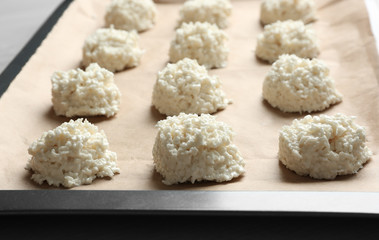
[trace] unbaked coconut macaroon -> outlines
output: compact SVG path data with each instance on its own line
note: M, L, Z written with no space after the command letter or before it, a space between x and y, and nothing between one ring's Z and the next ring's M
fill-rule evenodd
M303 58L314 58L318 56L320 52L315 32L308 26L305 26L302 21L285 20L287 21L279 21L265 26L263 33L258 35L256 50L255 49L256 56L263 60L267 61L271 63L277 60L280 55L285 54L294 54Z
M329 107L330 105L338 103L342 101L342 95L334 88L334 81L329 75L329 68L321 61L317 59L312 59L312 60L300 58L295 55L289 55L285 54L280 56L279 58L272 66L264 80L262 93L264 99L274 107L278 108L284 112L308 112L321 111Z
M91 63L97 62L102 67L107 69L112 72L121 71L127 68L135 67L139 65L140 59L144 52L139 46L139 34L135 31L115 30L112 25L110 28L101 28L97 30L86 39L83 48L83 58L82 63L86 68Z
M109 150L109 143L103 130L99 131L97 127L86 120L80 119L75 120L71 120L62 124L56 128L43 133L41 137L30 145L28 152L32 156L27 164L26 169L33 172L31 179L40 184L45 181L50 185L58 187L61 185L67 188L74 187L85 184L91 184L94 179L98 177L112 177L121 170L117 167L117 157L116 153Z
M196 59L199 64L203 65L207 68L219 68L226 67L229 50L227 45L228 39L226 33L215 25L207 22L197 22L183 23L180 28L176 29L175 36L171 43L169 51L169 59L172 64L184 58Z
M104 115L108 117L114 116L119 111L120 99L121 94L118 88L114 82L114 74L106 69L101 67L96 63L92 63L84 71L80 69L74 69L66 72L64 71L58 71L53 74L51 78L52 86L52 97L53 107L56 114L68 117L79 116L89 116Z
M216 24L221 30L225 28L229 25L228 18L232 12L232 5L229 0L189 0L184 3L180 9L180 13L179 26L184 22L208 22L212 24Z
M174 64L168 64L163 70L158 73L158 77L153 89L152 99L152 103L160 113L168 115L177 115L182 112L199 114L204 113L212 113L225 108L232 101L225 98L225 94L222 88L221 82L217 76L209 76L206 68L198 64L196 60L186 58Z
M161 174L164 178L162 182L167 185L189 182L193 183L201 181L214 181L219 182L228 181L239 176L245 172L244 168L245 163L237 148L233 143L233 130L226 124L216 120L214 116L207 114L198 115L181 113L177 116L170 117L157 123L158 131L153 149L153 158L156 171Z
M260 12L260 20L263 25L269 24L273 23L277 21L294 20L301 20L306 24L315 20L315 13L316 11L315 6L315 2L312 0L265 0L261 3Z
M279 138L279 151L278 156L280 161L289 169L300 175L307 176L318 179L327 179L331 180L340 175L354 174L358 172L369 159L372 154L366 144L366 137L364 128L354 122L354 117L349 117L342 114L337 114L333 116L323 115L313 117L309 115L299 120L295 119L291 125L282 127Z
M135 30L139 32L147 30L153 27L156 21L157 10L155 4L152 0L113 0L108 7L105 16L105 20L106 26L110 27L112 25L117 29L127 30L125 31Z

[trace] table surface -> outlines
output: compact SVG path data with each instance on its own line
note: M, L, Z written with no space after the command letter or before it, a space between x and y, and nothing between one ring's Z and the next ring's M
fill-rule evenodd
M1 40L0 49L0 72L2 72L29 40L39 28L53 12L64 0L0 0L0 29L1 35L0 42Z
M59 239L85 236L97 239L117 239L121 236L135 237L140 236L157 239L174 237L181 239L199 238L216 239L227 239L231 237L240 239L257 237L266 238L295 239L306 235L308 239L322 239L335 236L344 237L354 237L365 236L365 239L375 239L377 235L375 230L376 224L369 218L343 218L337 217L329 218L324 216L314 219L287 216L278 218L269 216L261 217L245 217L221 218L217 216L199 218L186 216L185 218L178 216L168 218L168 216L129 216L125 218L121 216L109 216L105 215L95 216L76 216L76 221L72 222L69 216L49 216L52 221L46 221L45 216L35 218L35 215L26 217L8 216L2 216L9 227L2 227L3 234L18 239L23 236L29 239L39 239L49 236L55 236ZM0 55L0 74L53 12L64 0L0 0L0 30L1 34ZM379 0L366 0L372 22L379 24ZM74 226L80 222L82 228L99 227L97 231L84 232ZM379 29L376 25L372 30L378 41ZM39 226L45 226L45 231L38 231ZM345 230L355 228L352 232ZM291 230L296 225L296 231ZM319 225L314 225L316 220Z

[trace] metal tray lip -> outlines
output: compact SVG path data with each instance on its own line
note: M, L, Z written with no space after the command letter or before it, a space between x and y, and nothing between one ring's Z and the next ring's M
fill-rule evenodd
M363 217L379 217L379 205L375 204L379 201L379 192L327 192L305 191L243 191L173 190L0 190L0 215L45 214L100 214L105 215L109 214L128 215L178 215L215 216L219 215L228 216L304 216Z
M0 190L0 215L45 214L94 214L169 215L236 215L241 216L245 215L264 216L308 216L375 217L379 217L379 208L374 211L328 210L315 208L305 211L300 208L287 209L283 208L277 209L270 209L268 204L264 209L253 205L257 202L239 201L243 197L251 200L258 196L262 199L271 199L273 194L277 197L284 193L296 203L300 198L315 194L326 200L336 203L348 199L351 204L362 205L362 201L368 198L379 201L379 192L366 192L362 193L354 192L321 192L277 191L233 191L179 190L58 190ZM0 98L20 71L37 49L73 0L64 0L50 16L11 62L0 75ZM224 201L222 206L212 206L208 199L216 199ZM228 205L224 200L235 202Z

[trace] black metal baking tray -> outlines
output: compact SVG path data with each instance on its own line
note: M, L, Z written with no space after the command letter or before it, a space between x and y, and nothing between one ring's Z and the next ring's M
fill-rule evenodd
M284 216L288 215L307 216L379 216L379 193L373 192L335 192L249 191L164 191L160 190L150 191L92 191L70 190L0 190L0 215L6 215L31 213L44 214L90 213L147 214L214 215L249 215ZM27 62L63 13L73 0L65 0L53 13L14 59L0 75L0 98L12 81Z

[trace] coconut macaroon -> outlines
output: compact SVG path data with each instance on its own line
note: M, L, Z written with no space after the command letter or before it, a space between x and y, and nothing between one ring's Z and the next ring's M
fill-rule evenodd
M260 20L263 25L269 24L273 23L277 21L294 20L301 20L306 24L311 22L315 20L315 13L316 11L315 6L315 2L312 0L265 0L261 3L260 12Z
M354 122L354 117L349 117L342 114L337 114L333 116L323 115L313 117L309 115L299 120L295 119L290 126L285 126L280 130L279 143L279 159L288 169L292 170L298 174L304 176L308 175L313 178L320 179L333 179L340 175L354 174L358 172L369 159L372 154L365 144L366 140L365 129Z
M91 184L94 179L98 177L111 177L120 172L120 170L117 165L117 157L116 153L109 150L109 144L106 136L103 130L99 131L97 127L86 120L80 119L75 121L71 120L62 124L56 128L43 133L41 137L30 145L28 151L31 157L25 168L33 172L31 179L40 184L46 181L49 185L53 185L57 187L61 185L68 188L74 187L85 184Z
M114 74L104 68L102 68L96 63L92 63L84 71L80 69L74 69L66 72L64 71L59 71L54 73L51 78L52 86L52 96L53 108L56 114L68 117L79 116L89 116L104 115L108 117L114 116L119 111L120 99L121 94L118 88L114 82Z
M175 36L171 43L169 51L169 59L172 64L184 58L196 59L200 65L203 65L207 68L219 68L226 67L229 50L228 45L227 47L228 38L225 32L217 27L216 25L205 22L204 23L198 22L194 23L190 22L191 23L183 23L180 28L176 29Z
M189 0L184 3L180 9L180 13L179 26L184 22L208 22L212 24L216 24L220 29L224 29L229 25L228 18L232 12L232 5L229 0Z
M329 107L330 105L338 103L342 101L342 95L334 88L334 81L329 75L329 68L321 61L317 59L312 59L312 60L300 58L294 55L289 55L285 54L280 56L279 58L272 66L264 80L262 93L264 99L274 107L278 108L284 112L306 112L321 111Z
M119 30L112 28L101 28L97 30L85 40L83 48L83 58L82 63L85 67L92 63L96 62L102 67L114 72L119 71L139 65L140 59L144 52L139 46L139 34L135 31L131 31Z
M221 82L217 76L209 76L206 68L198 64L196 60L186 58L179 61L175 64L168 64L163 70L158 73L158 77L153 89L152 99L152 103L160 113L168 115L177 115L182 112L199 114L204 113L213 113L226 107L232 101L225 98L225 94L222 88Z
M301 21L286 20L288 21L279 21L265 26L263 33L258 35L256 50L255 49L256 56L263 60L267 61L271 63L277 60L280 55L285 54L294 54L303 58L314 58L318 56L320 52L315 32Z
M105 16L105 20L106 26L110 27L112 25L117 29L128 30L126 31L135 30L139 32L147 30L153 27L156 21L157 10L155 4L152 0L113 0L108 7Z
M164 178L162 182L167 185L189 182L193 183L205 180L219 182L228 181L239 176L245 172L244 168L245 163L236 146L232 143L233 139L233 131L227 124L217 121L214 116L207 114L198 115L181 113L177 116L170 117L157 123L158 131L152 153L156 171L161 174Z

